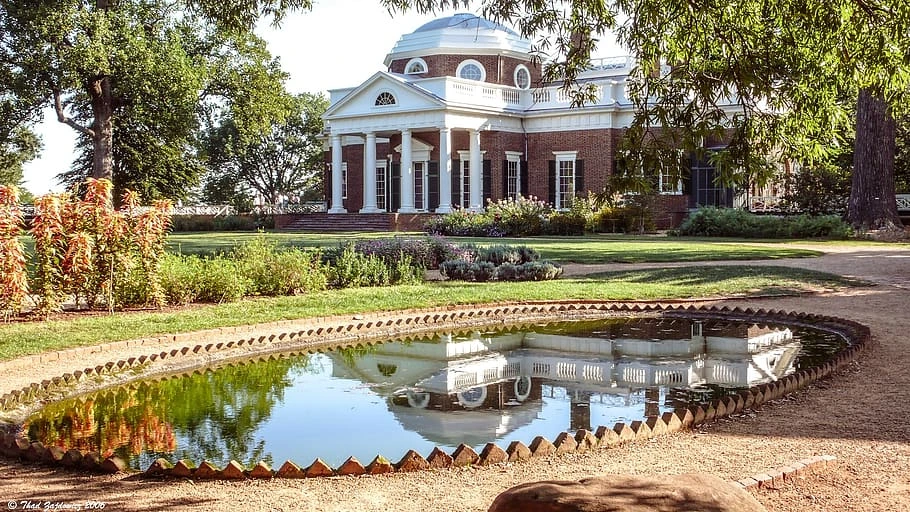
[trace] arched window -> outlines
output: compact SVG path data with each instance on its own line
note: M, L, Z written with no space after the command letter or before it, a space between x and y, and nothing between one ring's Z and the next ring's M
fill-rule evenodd
M514 81L517 88L525 90L530 88L531 82L531 78L530 73L527 67L523 65L518 65L515 70L514 75Z
M457 76L464 79L479 81L485 81L485 69L478 61L471 59L461 62L459 65L456 72Z
M397 104L395 97L389 92L383 90L376 98L374 105L377 106L388 106Z
M420 58L414 58L409 61L405 67L405 74L420 74L427 73L428 69L426 62Z

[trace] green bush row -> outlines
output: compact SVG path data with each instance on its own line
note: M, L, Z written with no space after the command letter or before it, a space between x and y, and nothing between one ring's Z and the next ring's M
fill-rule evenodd
M840 217L832 215L813 216L809 215L802 215L785 217L756 215L741 209L708 207L699 209L688 216L677 232L683 236L708 236L754 238L822 238L845 239L852 235L851 227Z
M162 286L167 304L183 305L195 302L232 302L248 296L274 296L304 294L323 290L330 287L338 288L420 283L423 279L424 267L414 262L410 256L404 254L393 260L358 252L352 243L340 248L337 257L328 262L321 250L280 247L263 236L239 246L230 253L211 256L185 255L167 255L162 259L160 269ZM138 295L128 287L123 292L124 296Z

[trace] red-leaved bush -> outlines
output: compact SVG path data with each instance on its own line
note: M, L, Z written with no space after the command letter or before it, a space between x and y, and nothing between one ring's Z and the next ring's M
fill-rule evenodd
M170 201L156 201L153 207L140 207L138 195L132 192L124 194L122 209L114 209L111 195L112 185L109 180L88 179L85 196L81 199L71 194L53 194L41 197L36 204L37 212L30 231L35 240L36 255L34 292L38 309L45 313L58 310L65 299L72 298L78 306L94 308L102 304L111 310L119 306L163 304L163 295L158 274L159 262L164 252L165 240L170 224Z
M4 317L21 312L28 294L28 286L25 255L23 247L19 237L21 233L22 215L19 205L19 196L17 187L0 185L0 312Z

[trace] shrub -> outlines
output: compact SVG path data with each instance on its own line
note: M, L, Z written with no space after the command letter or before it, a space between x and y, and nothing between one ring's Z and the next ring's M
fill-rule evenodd
M21 311L28 295L28 286L25 253L20 239L22 220L22 213L19 207L19 192L17 187L0 185L0 313L4 316Z
M425 225L426 232L433 235L452 236L497 237L504 236L503 231L495 223L492 218L484 213L477 213L464 210L457 210L451 213L430 220Z
M215 231L214 217L202 215L176 215L172 217L172 232L198 232Z
M540 281L556 279L562 275L563 271L562 267L555 263L547 261L536 261L526 263L519 266L516 269L518 275L516 280L527 281Z
M493 245L482 248L472 248L478 261L486 261L498 266L508 263L516 265L539 259L539 254L532 248L524 246Z
M172 305L185 305L196 301L197 295L197 280L202 271L202 262L198 256L166 255L161 262L161 282L166 302Z
M520 196L516 198L510 198L487 202L486 214L501 231L504 236L530 236L543 234L544 220L552 213L552 208L546 203L532 196L526 198Z
M320 252L290 248L281 249L276 242L268 240L264 235L260 235L234 249L231 254L242 274L249 282L248 293L268 296L291 295L322 290L327 286L326 273L320 261Z
M568 236L583 235L588 220L583 215L570 211L558 212L551 214L546 225L545 231L547 234Z
M377 256L389 264L393 264L400 259L401 255L407 255L415 265L419 265L427 269L436 269L441 261L445 259L446 248L440 246L445 242L438 242L438 238L417 238L413 239L401 238L390 238L359 241L355 243L355 250L363 254Z
M257 217L249 215L230 215L226 216L221 216L213 218L213 226L215 231L254 231L266 227L262 221Z
M129 297L131 301L144 297L148 303L158 305L164 300L158 276L159 262L164 253L164 244L170 221L168 201L155 201L153 208L139 208L137 194L127 191L123 197L124 207L117 211L112 207L111 181L88 179L85 188L85 197L81 199L71 194L50 194L38 199L38 213L32 223L31 233L35 241L35 276L38 310L45 313L58 309L66 297L73 296L77 304L83 304L91 308L102 301L112 310L116 305L118 297ZM120 287L129 287L129 291L121 291Z
M440 267L441 274L451 280L470 281L486 282L492 280L496 273L496 267L492 263L483 261L472 262L461 260L450 260L442 263Z
M343 247L332 265L330 275L330 282L333 287L339 288L373 286L384 286L391 283L391 272L385 262L379 257L360 253L355 250L354 244L348 244Z
M239 300L247 294L248 282L243 276L236 262L222 256L217 256L212 258L200 259L201 264L196 282L196 300L202 302L211 302L215 303L232 302Z
M850 226L837 216L815 216L803 215L791 217L759 216L740 209L708 207L700 209L690 215L679 228L679 234L683 236L722 236L752 238L824 237L835 238L845 238L851 234Z

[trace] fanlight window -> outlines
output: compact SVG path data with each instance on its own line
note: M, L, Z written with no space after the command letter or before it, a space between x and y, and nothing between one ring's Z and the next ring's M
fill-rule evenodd
M427 65L422 59L416 58L409 61L405 69L405 74L421 74L427 72Z
M381 92L376 98L375 102L375 106L386 106L398 104L395 98L390 92Z

